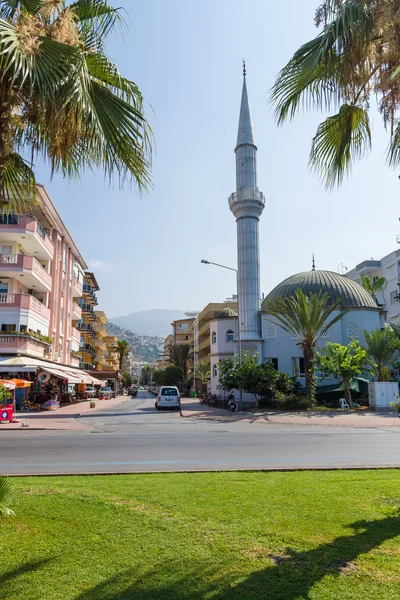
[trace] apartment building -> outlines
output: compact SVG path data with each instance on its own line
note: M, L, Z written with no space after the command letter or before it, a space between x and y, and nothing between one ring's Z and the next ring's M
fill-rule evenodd
M23 355L50 360L78 367L79 359L76 353L81 336L74 326L74 321L79 317L79 309L77 301L82 295L82 272L87 267L79 251L44 187L37 185L37 204L30 208L30 213L0 214L0 355Z
M204 360L210 360L211 345L210 340L210 323L216 316L218 312L224 308L230 308L237 311L237 303L235 298L224 302L214 303L209 303L193 320L189 328L189 337L188 342L193 348L195 364L197 365Z
M181 319L175 321L171 323L173 330L173 340L172 342L174 345L187 344L189 343L189 332L191 324L194 322L194 316L189 318Z
M400 321L400 261L400 249L389 254L378 260L371 258L360 263L355 267L346 273L346 276L355 281L360 283L361 278L366 275L373 278L377 276L386 278L386 282L382 290L375 294L377 303L386 314L386 321L389 323L399 323Z
M107 370L107 365L105 357L105 354L107 350L107 346L106 339L108 335L106 328L107 318L104 312L96 310L95 312L96 318L96 322L94 326L95 333L97 334L94 340L94 345L96 350L96 354L94 358L93 363L95 367L98 371L103 371Z
M93 341L98 337L95 328L97 321L97 317L94 308L98 303L96 293L100 289L94 274L91 272L85 272L83 277L82 296L78 301L79 306L81 310L81 318L77 323L77 328L80 332L80 343L79 350L81 358L80 367L87 371L95 369L94 361L96 354L96 348Z

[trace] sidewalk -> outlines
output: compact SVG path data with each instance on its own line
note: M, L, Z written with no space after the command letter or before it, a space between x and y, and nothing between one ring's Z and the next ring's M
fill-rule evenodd
M18 412L15 416L19 423L0 422L0 431L21 430L89 430L90 427L80 422L76 418L89 412L92 413L116 406L131 399L129 396L118 396L117 398L108 400L100 400L97 398L82 402L61 407L55 411L29 412ZM90 401L96 401L96 408L90 409ZM22 425L28 423L27 427Z
M234 412L202 405L197 399L189 398L182 398L181 413L183 417L210 420L218 422L241 422L265 424L321 425L336 426L347 426L365 428L400 427L400 420L394 411L387 411L380 413L370 410L356 410L344 413L337 411L289 411L281 412L277 411L256 409L240 412Z

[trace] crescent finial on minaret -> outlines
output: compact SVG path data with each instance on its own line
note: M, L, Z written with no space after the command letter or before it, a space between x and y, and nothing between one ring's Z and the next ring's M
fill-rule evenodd
M315 259L314 254L313 252L312 259L312 271L315 271Z
M246 77L246 66L244 58L243 61L243 76Z

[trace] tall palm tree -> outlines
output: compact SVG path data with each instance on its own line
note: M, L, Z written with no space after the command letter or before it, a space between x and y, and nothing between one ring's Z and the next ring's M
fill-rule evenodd
M186 380L188 371L189 364L191 360L192 356L192 347L188 344L173 344L168 347L167 353L167 357L170 362L174 365L181 367L184 375L183 379Z
M384 286L386 282L386 278L377 276L373 277L369 275L361 276L360 284L373 298L377 292L381 291Z
M340 308L340 300L330 303L328 293L311 293L308 297L301 289L297 289L294 296L286 298L279 298L276 302L269 305L267 311L273 318L275 323L294 338L298 340L297 345L303 350L306 388L311 405L315 403L315 374L314 369L315 351L320 333L328 331L331 326L342 318L347 311L342 310L336 315L332 317L332 313Z
M120 74L116 66L104 51L104 39L117 28L125 27L120 10L113 7L105 0L1 0L0 8L0 208L10 210L18 209L34 201L37 195L33 168L35 157L40 156L49 162L52 174L58 172L65 176L76 177L86 168L101 168L109 181L116 177L121 185L128 179L136 183L140 189L145 189L150 183L151 130L144 114L142 95L137 85Z
M118 353L119 357L119 370L122 371L123 367L124 358L127 356L131 349L131 348L127 340L118 340L116 344L115 351Z
M397 352L400 348L400 341L391 327L385 327L383 330L364 331L364 335L366 342L366 348L369 355L375 364L372 369L372 373L376 377L378 382L387 381L390 367L395 360Z
M14 516L15 513L11 510L8 506L11 496L11 482L9 478L2 476L0 478L0 518L4 516Z
M279 73L273 86L271 99L275 107L275 115L279 124L294 117L300 109L337 110L319 125L311 146L310 165L324 178L327 188L340 184L345 174L349 172L355 160L363 156L371 145L371 131L369 117L370 106L375 98L385 126L390 134L387 156L388 164L396 167L400 161L400 124L399 120L400 100L400 71L399 0L321 0L316 12L315 24L321 31L315 38L301 46Z

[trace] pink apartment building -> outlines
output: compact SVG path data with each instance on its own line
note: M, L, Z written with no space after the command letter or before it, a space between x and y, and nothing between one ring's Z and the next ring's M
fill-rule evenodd
M80 332L72 325L81 318L81 309L76 302L83 294L83 272L87 267L67 229L43 186L37 185L37 204L26 214L0 214L0 355L24 355L79 367L79 358Z

